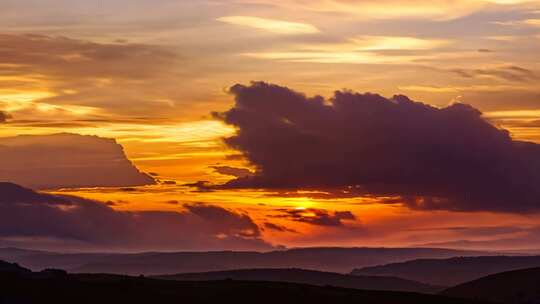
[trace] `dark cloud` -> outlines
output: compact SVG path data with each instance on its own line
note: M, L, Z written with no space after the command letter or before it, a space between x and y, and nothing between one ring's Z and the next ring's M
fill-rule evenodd
M326 210L322 209L309 208L307 209L302 208L298 209L281 209L282 214L273 216L279 218L286 218L290 220L321 226L342 226L344 225L343 221L355 221L356 217L349 211L338 211L330 212Z
M232 249L244 250L267 249L271 247L260 239L260 230L247 214L240 213L214 206L201 204L193 204L185 205L184 211L178 212L145 211L141 212L118 211L103 203L70 196L57 196L42 194L8 183L0 183L0 243L12 242L17 239L20 246L28 242L35 248L41 242L45 243L51 239L57 240L68 249L119 250L214 250Z
M249 169L243 168L239 168L228 166L213 166L210 168L213 168L216 172L220 174L225 175L236 177L245 177L253 175L253 174Z
M269 222L265 222L264 224L264 228L268 228L267 229L276 231L281 232L298 233L297 231L286 227L285 226Z
M175 185L177 184L176 181L170 180L164 180L166 181L161 181L162 184L167 185Z
M122 146L112 139L64 133L66 134L21 136L0 139L0 180L9 181L29 187L39 189L50 188L91 187L110 186L114 187L146 185L154 183L154 179L147 175L142 173L127 159Z
M220 207L207 205L199 203L197 204L185 204L184 207L190 212L207 221L209 225L217 225L216 229L222 226L234 231L238 231L238 235L246 237L260 237L260 231L258 227L246 213L234 213Z
M12 117L7 113L3 111L0 111L0 123L3 123L8 122L6 121Z
M523 82L530 81L538 80L538 75L534 72L528 69L523 68L518 66L505 66L503 67L490 68L480 69L455 69L451 71L456 74L463 77L467 78L484 77L492 77L507 81Z
M196 181L198 182L182 184L184 185L183 186L196 188L196 191L201 192L210 192L214 191L212 183L208 181Z
M257 82L249 86L237 85L230 89L236 101L233 109L214 115L238 130L236 135L225 139L227 145L241 152L257 168L254 176L234 179L221 187L230 188L307 189L327 189L383 196L401 196L400 202L416 209L441 209L459 211L529 212L540 210L540 145L512 140L508 132L495 127L485 120L477 109L464 104L453 104L444 108L435 108L400 95L388 99L376 94L360 94L347 91L337 91L329 101L319 96L309 98L288 88Z

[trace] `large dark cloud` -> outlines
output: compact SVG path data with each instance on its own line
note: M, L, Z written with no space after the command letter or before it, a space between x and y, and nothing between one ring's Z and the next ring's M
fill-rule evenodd
M260 239L260 230L248 215L210 205L200 204L185 204L183 211L175 212L149 211L139 212L116 211L104 203L70 196L56 196L38 193L10 183L0 183L0 244L13 244L29 247L50 246L52 239L61 247L53 249L76 250L231 250L241 250L270 249L269 245Z
M405 96L399 95L388 99L376 94L360 94L348 91L337 91L329 101L319 96L309 97L284 87L258 82L248 86L236 85L230 89L236 102L232 110L214 115L238 129L237 134L224 140L229 146L241 152L257 169L255 175L235 179L223 186L228 188L331 189L352 193L403 197L401 201L415 209L443 209L461 211L529 212L540 210L540 145L513 140L507 131L496 128L484 119L478 110L466 104L453 104L444 108L437 108L411 100Z

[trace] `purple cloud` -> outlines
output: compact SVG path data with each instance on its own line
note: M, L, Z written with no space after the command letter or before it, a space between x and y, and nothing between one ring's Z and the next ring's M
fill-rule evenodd
M176 212L154 211L134 212L114 210L105 203L69 196L59 196L43 194L9 183L0 183L0 244L37 247L41 245L46 248L53 240L62 247L52 249L89 250L227 250L262 250L273 248L261 239L260 229L247 214L241 213L215 206L202 204L191 204Z
M227 145L239 151L256 169L255 175L236 178L221 187L228 188L307 189L333 189L337 192L355 193L359 195L400 196L400 202L416 209L441 209L459 211L525 212L540 211L540 148L538 144L513 140L507 131L497 128L484 119L481 112L467 104L455 104L440 108L413 101L402 95L387 98L371 93L361 94L348 91L336 91L333 97L327 100L319 96L309 97L284 87L255 81L250 86L236 85L229 90L235 96L235 105L228 111L213 115L239 130L237 134L224 140Z

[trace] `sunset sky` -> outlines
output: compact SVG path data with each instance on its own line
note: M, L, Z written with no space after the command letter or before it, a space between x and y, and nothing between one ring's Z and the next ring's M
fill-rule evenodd
M266 249L281 246L424 246L487 249L539 249L540 233L540 146L520 142L540 143L540 0L217 0L0 0L0 137L70 133L116 139L136 168L157 178L158 184L127 189L106 187L46 189L49 193L74 195L102 202L118 212L166 212L207 216L223 225L239 225L234 237L257 240L258 244L244 248ZM189 235L201 225L184 224L178 234ZM190 245L168 248L195 250L213 248ZM235 216L224 224L219 212ZM229 237L226 231L208 236L222 239ZM67 150L65 158L77 157Z

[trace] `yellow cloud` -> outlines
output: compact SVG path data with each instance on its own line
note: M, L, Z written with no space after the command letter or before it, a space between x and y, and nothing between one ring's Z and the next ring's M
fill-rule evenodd
M11 111L15 111L19 109L24 107L30 103L37 100L52 97L56 95L52 93L47 91L30 91L6 89L2 89L0 92L0 103L4 104L5 110Z
M325 63L362 63L373 64L402 63L429 58L430 55L401 54L385 55L375 52L380 51L398 51L423 50L434 49L449 44L449 40L431 39L422 39L410 37L388 36L362 36L350 40L344 43L332 44L303 45L291 50L262 52L256 53L245 53L242 55L254 58L276 60L300 62Z
M540 19L526 19L528 20L524 20L523 23L530 26L536 26L540 27Z
M310 24L293 22L255 17L247 16L227 16L216 19L219 21L235 25L250 27L274 33L281 34L291 35L298 34L313 34L321 32L316 27Z
M530 91L535 89L529 86L513 85L480 85L458 86L444 86L422 85L411 85L409 86L401 86L397 87L401 90L406 91L428 92L431 93L447 93L454 92L456 93L465 91L486 92L513 91Z
M436 39L424 39L412 37L390 36L361 36L359 37L350 39L349 42L341 45L331 44L313 47L314 48L327 51L331 51L339 48L357 51L371 51L394 50L421 50L434 49L449 44L450 40Z
M484 114L486 117L493 118L540 118L540 110L510 110L506 111L495 111L487 112Z
M247 3L261 3L279 6L291 7L295 9L302 9L320 12L329 12L340 13L359 16L368 19L392 19L415 18L439 20L448 20L458 18L475 12L489 5L518 5L532 3L538 3L538 0L411 0L407 1L399 0L287 0L283 1L257 0L238 0L238 2Z
M271 52L249 53L241 54L253 58L262 59L279 60L293 62L320 63L366 64L379 64L396 63L409 62L421 58L416 56L381 56L374 53L362 52L344 52L339 51L335 52Z

